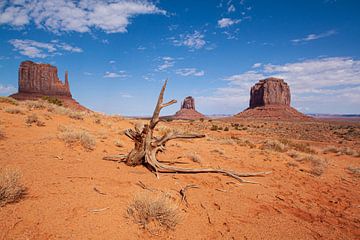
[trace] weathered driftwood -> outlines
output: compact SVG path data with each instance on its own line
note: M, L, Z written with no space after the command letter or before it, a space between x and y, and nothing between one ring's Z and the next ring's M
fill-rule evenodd
M166 103L163 103L163 98L167 83L167 81L165 81L160 93L154 112L149 124L145 124L144 126L135 126L135 130L129 129L125 130L125 135L134 141L134 147L128 155L116 155L104 157L103 159L111 161L124 162L129 166L144 165L152 171L159 177L158 173L220 173L236 179L242 182L246 182L251 183L240 178L245 177L262 176L271 172L241 173L230 170L207 168L185 168L167 165L162 162L158 161L156 157L157 153L165 150L165 145L169 140L183 138L181 139L192 138L202 138L206 136L202 134L182 134L174 132L169 132L161 137L154 136L154 131L160 120L160 112L163 108L176 103L176 100L172 100Z

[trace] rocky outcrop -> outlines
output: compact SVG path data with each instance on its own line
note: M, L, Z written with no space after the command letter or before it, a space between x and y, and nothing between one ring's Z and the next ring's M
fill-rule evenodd
M65 84L59 79L57 67L53 66L49 64L39 63L35 63L31 61L25 61L20 64L18 72L18 93L12 95L10 96L18 100L34 100L41 97L46 96L52 96L57 98L63 101L64 105L80 109L86 109L73 99L70 91L70 87L68 77L68 71L65 72Z
M181 109L173 116L170 118L177 119L190 119L188 120L204 118L206 117L202 114L196 111L195 106L195 101L193 97L189 96L184 99L184 100L181 104Z
M275 78L266 78L268 79L261 80L252 87L250 93L250 108L252 108L270 105L277 105L290 106L291 95L290 94L290 89L287 83L283 79Z
M290 88L286 82L282 79L272 77L267 79L261 80L252 87L250 91L250 101L249 108L238 114L234 117L249 118L276 119L289 119L287 120L296 119L308 119L311 118L299 112L295 109L290 106L291 97Z

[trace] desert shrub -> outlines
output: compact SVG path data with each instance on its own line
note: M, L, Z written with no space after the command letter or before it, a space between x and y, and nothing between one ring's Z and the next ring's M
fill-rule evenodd
M12 114L24 114L23 109L16 107L10 107L12 108L7 108L6 107L5 112Z
M118 147L124 147L123 143L119 140L116 140L115 142L115 146Z
M200 122L204 122L204 118L200 118L200 120L199 118Z
M218 126L216 125L212 125L210 129L212 131L217 131L218 130Z
M41 100L36 101L30 100L28 100L22 103L30 110L35 109L45 109L47 107L47 103L46 102Z
M266 139L261 146L261 149L265 149L280 152L285 152L287 150L285 145L279 141L277 140Z
M17 100L14 100L16 99L10 97L6 97L0 96L0 103L8 103L14 105L19 105Z
M308 172L314 175L319 176L323 174L327 165L327 164L326 160L320 157L313 154L308 154L302 153L292 150L288 152L288 155L294 159L299 162L309 162L311 165L311 170Z
M230 128L226 127L225 126L224 131L229 131L229 129Z
M45 126L45 123L40 120L36 114L30 114L32 115L28 115L26 119L26 123L29 125L33 125L31 124L36 123L37 126Z
M63 106L63 102L57 98L52 96L43 96L42 99L52 104L59 106Z
M297 151L308 153L312 153L313 154L317 152L309 146L311 145L307 143L299 143L293 142L287 139L281 139L280 142L287 146L289 148L291 148Z
M70 110L68 114L67 114L70 118L78 120L83 120L85 113L83 112L71 110L71 112Z
M174 120L170 118L167 118L166 121L168 122L172 122Z
M79 142L85 149L92 150L94 149L96 144L95 137L91 135L91 134L84 130L73 129L65 126L59 126L59 128L58 129L62 132L57 136L67 144L73 144L77 142Z
M347 169L350 173L358 177L360 177L360 167L355 167L349 166Z
M152 231L150 232L162 230L162 228L167 229L174 229L177 224L179 223L180 219L179 211L178 207L169 197L164 194L152 194L148 192L143 192L136 195L135 196L132 201L129 205L127 209L127 216L133 219L134 222L138 224L143 228Z
M218 149L211 150L212 153L218 153L220 155L224 155L225 153L226 152L222 149L216 148Z
M173 131L171 128L164 126L159 126L157 129L158 133L162 136L169 133ZM143 126L138 126L140 130L141 128L142 130Z
M99 124L101 124L101 119L99 118L95 118L94 121L94 123Z
M5 138L5 134L3 130L1 128L0 130L0 140Z
M69 116L70 118L78 120L82 120L86 114L85 113L85 112L73 110L62 106L52 105L51 104L48 108L48 111L58 114L63 115Z
M21 180L22 175L21 174L18 170L3 168L5 169L0 169L0 207L5 205L5 204L18 201L25 193L26 188L22 185Z
M360 157L360 152L359 152L348 147L344 147L340 148L333 146L329 146L323 149L323 154L334 153L338 155L347 155L351 156Z
M199 155L195 152L191 153L186 154L186 157L193 161L193 162L200 163L201 163L202 160L200 155Z

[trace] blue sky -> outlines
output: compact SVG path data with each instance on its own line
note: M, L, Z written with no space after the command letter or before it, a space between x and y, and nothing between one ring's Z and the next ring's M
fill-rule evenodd
M166 99L177 99L179 103L164 110L163 114L172 114L178 110L182 99L189 95L195 97L197 109L204 114L235 114L248 107L250 87L259 80L271 76L283 77L289 84L292 94L292 105L300 111L308 113L360 113L360 13L360 0L296 0L292 1L240 0L213 1L209 0L130 1L126 0L81 0L77 1L65 0L0 0L0 95L9 95L17 90L17 70L21 61L27 60L50 63L58 67L60 79L64 79L64 71L68 70L72 94L80 103L94 110L114 114L138 116L151 114L163 80L169 78Z

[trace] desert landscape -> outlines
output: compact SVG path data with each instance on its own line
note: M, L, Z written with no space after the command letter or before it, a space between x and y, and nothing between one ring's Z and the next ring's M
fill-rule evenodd
M0 189L0 240L164 239L183 240L309 240L360 240L360 56L359 1L316 0L312 1L291 1L219 0L213 1L113 0L0 0Z

